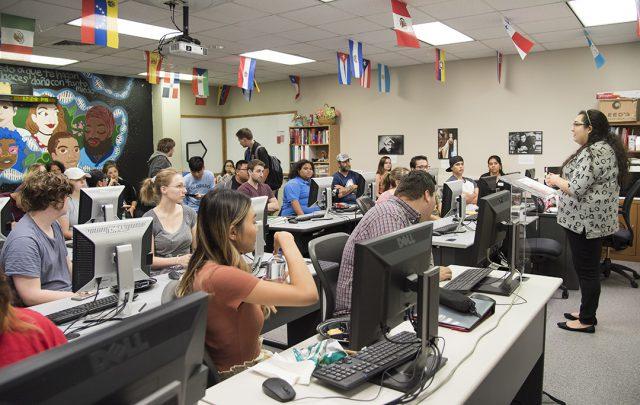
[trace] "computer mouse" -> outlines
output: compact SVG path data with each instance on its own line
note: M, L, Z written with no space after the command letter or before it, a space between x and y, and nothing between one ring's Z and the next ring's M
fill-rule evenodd
M168 277L172 280L179 280L181 277L181 273L175 270L171 270L168 274Z
M288 402L294 399L296 395L296 393L292 386L287 382L280 378L268 378L263 382L262 387L263 392L268 396L280 402Z
M297 224L298 222L298 220L294 218L290 218L289 220L288 218L288 222L292 224Z

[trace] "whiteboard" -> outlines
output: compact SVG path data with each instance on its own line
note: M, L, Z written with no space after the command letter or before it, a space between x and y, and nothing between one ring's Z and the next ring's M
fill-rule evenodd
M187 143L201 141L207 149L206 155L204 157L205 165L205 169L215 173L217 173L222 169L223 161L222 138L223 140L222 127L222 118L197 117L181 117L181 135L183 156L181 157L184 171L189 171L187 156ZM194 155L192 148L192 156Z
M289 173L289 130L294 114L292 113L285 113L283 114L265 115L235 118L231 117L226 119L227 158L236 161L244 158L244 148L241 147L235 135L238 130L242 128L250 128L255 140L265 147L270 155L275 155L281 162L282 168L284 173ZM279 132L284 136L284 142L280 144L276 143Z

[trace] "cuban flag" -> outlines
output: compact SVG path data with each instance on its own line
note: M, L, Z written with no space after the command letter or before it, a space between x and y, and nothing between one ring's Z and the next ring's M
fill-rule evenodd
M371 84L371 61L367 59L363 59L363 73L360 79L360 83L362 87L366 88L370 88Z
M600 69L605 63L606 62L604 57L599 51L596 46L591 39L587 31L585 30L584 29L584 34L586 38L589 47L593 56L595 63L597 69Z
M386 65L378 63L378 89L380 93L390 93L390 78L389 67Z
M508 19L503 17L503 24L507 32L515 46L522 60L524 60L527 55L535 44L520 34L519 32L515 31Z
M296 91L296 94L294 98L296 100L298 100L300 96L300 85L301 77L299 76L294 75L290 75L289 78L292 85Z
M419 48L420 45L412 26L412 20L407 8L406 4L398 0L391 0L394 24L394 29L396 33L397 41L397 45L403 47L408 47Z
M351 85L351 74L350 65L349 61L350 59L349 55L341 52L337 52L338 72L338 80L340 85Z
M256 61L253 59L245 57L240 57L240 62L238 70L238 81L237 86L245 90L253 91L254 82L254 78L256 65Z
M362 42L355 42L350 39L349 41L350 59L351 69L354 78L361 78L363 70L363 59Z

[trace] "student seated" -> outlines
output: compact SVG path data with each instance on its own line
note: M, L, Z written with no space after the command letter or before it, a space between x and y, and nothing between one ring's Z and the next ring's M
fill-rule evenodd
M402 167L396 167L389 172L385 174L382 183L384 191L377 199L376 204L379 204L383 202L388 200L392 196L393 196L400 181L405 175L409 173L409 169Z
M428 173L428 171L431 167L426 156L422 155L418 155L411 158L410 163L410 167L412 171L416 170L420 170ZM435 196L436 202L434 209L431 214L430 220L436 220L440 218L440 214L442 206L442 199L439 190L436 188ZM437 178L432 179L437 183Z
M264 172L265 168L265 163L258 159L252 159L248 165L248 173L249 177L248 181L241 185L237 190L251 198L262 196L268 197L267 210L270 214L280 210L279 203L272 190L265 182Z
M116 161L111 160L104 163L103 172L105 174L108 181L107 186L124 186L123 196L124 200L124 208L125 208L127 217L132 218L134 217L138 202L138 198L136 190L134 186L120 176L120 173Z
M465 197L467 204L477 204L479 189L475 181L469 178L463 176L464 172L464 159L460 156L456 156L449 159L449 168L446 169L447 172L452 172L452 176L446 181L448 182L457 180L461 180L464 182L463 187L463 194Z
M216 188L222 188L227 189L236 190L243 184L247 181L249 177L248 172L248 162L245 160L237 160L235 167L235 175L231 177L229 181L219 183Z
M188 162L190 170L190 173L185 176L184 183L186 188L187 196L185 199L185 204L191 208L197 213L198 211L201 198L208 192L214 188L215 184L215 178L213 173L209 170L205 170L203 157L195 156L190 158Z
M72 296L71 287L71 267L61 225L56 221L67 213L68 199L74 188L64 176L44 172L34 174L27 179L21 192L21 203L26 213L8 236L0 254L0 266L13 285L19 298L26 306L30 306Z
M88 187L87 180L91 175L86 173L81 169L76 167L67 169L64 174L67 177L73 188L73 191L71 195L68 199L66 215L60 218L58 222L59 222L62 228L65 239L69 240L73 238L73 226L78 225L79 211L80 189Z
M379 161L378 166L376 173L375 180L378 186L378 190L376 192L376 196L381 194L385 191L383 184L383 180L386 174L392 170L392 164L391 159L387 156L382 156Z
M186 267L191 256L191 249L195 247L196 219L197 215L194 210L182 204L186 191L182 175L176 170L172 168L160 170L155 176L155 180L145 179L141 189L141 193L147 201L153 199L157 202L157 206L145 213L144 216L153 218L152 231L152 245L153 255L152 269L159 269L177 265ZM213 216L209 219L214 220L217 216Z
M377 204L366 213L349 237L344 249L338 278L334 316L344 316L350 314L351 306L355 247L356 243L372 239L402 229L419 222L429 220L429 216L435 205L435 184L432 177L426 172L418 170L409 173L402 179L396 190L395 195L390 197L385 203ZM446 267L440 267L440 281L451 279L451 270ZM433 258L430 261L432 267Z
M235 176L235 166L233 160L226 160L224 163L223 168L220 174L216 177L215 182L217 184L224 182L230 181L233 176Z
M97 169L93 169L88 172L89 176L86 180L88 188L102 187L106 187L108 184L107 176L103 172L102 170Z
M351 204L355 204L359 178L361 178L359 174L351 170L351 160L348 154L342 153L337 156L337 160L339 165L339 170L333 175L332 188L337 191L337 197L334 202L337 202Z
M56 160L53 160L46 163L45 168L46 166L46 171L55 174L62 174L64 173L66 169L63 163L60 162Z
M503 171L501 159L498 155L493 155L489 157L487 162L488 166L488 172L483 174L481 177L494 176L500 177L506 175Z
M256 238L256 215L247 196L230 190L216 190L203 197L198 218L197 245L190 263L177 288L177 296L184 296L194 291L203 291L209 294L208 320L205 343L206 347L222 378L226 378L251 366L264 358L259 338L265 317L277 306L310 306L318 300L317 288L292 235L286 232L276 232L274 236L274 251L282 250L290 279L290 284L261 280L252 275L249 265L243 258L244 254L253 251Z
M304 159L295 163L292 170L289 175L289 179L284 188L282 209L280 215L285 216L301 215L310 213L321 210L316 204L308 208L308 201L310 190L310 180L314 175L315 171L313 163L308 160Z
M11 305L12 299L10 286L4 274L0 273L0 368L17 362L36 354L66 343L67 340L61 330L52 323L49 319L37 312L24 308L16 308Z

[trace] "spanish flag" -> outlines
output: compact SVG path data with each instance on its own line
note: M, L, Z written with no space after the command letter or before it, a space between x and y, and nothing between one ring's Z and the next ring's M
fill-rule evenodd
M104 46L115 48L119 48L119 41L117 25L118 15L118 0L82 0L82 10L81 39L82 43Z
M152 84L158 84L160 77L160 71L163 59L157 50L152 51L145 51L145 55L147 63L147 81Z

